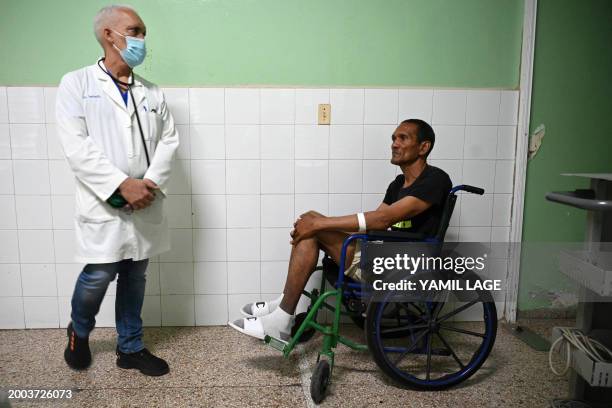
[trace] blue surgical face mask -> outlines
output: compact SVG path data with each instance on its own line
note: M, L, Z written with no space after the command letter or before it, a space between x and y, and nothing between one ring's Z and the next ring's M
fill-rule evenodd
M113 44L114 47L119 51L120 55L127 65L133 68L139 65L143 62L146 55L146 49L145 40L140 38L130 36L126 36L114 30L113 31L118 34L122 36L126 39L126 48L122 50Z

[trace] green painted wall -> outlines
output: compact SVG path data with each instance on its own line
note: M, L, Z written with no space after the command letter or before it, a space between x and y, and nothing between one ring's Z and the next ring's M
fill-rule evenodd
M612 172L612 46L612 2L608 0L539 0L538 5L531 118L531 130L543 123L546 127L546 135L537 156L528 164L523 238L527 242L560 241L575 242L584 240L586 223L586 212L546 201L545 193L552 190L569 190L588 186L588 181L560 176L561 172ZM543 307L549 304L545 298L530 296L544 288L553 290L559 287L557 267L549 257L536 262L522 262L519 296L519 310L525 310Z
M518 88L523 0L232 0L134 0L130 3L139 11L148 28L148 44L150 55L140 73L161 85L197 86L232 85L278 85L417 86ZM99 8L110 2L97 0L0 0L0 85L55 85L65 72L94 62L100 51L92 32L93 17Z

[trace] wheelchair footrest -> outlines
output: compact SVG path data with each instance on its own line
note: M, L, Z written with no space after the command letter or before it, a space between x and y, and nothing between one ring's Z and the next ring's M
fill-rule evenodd
M284 353L285 349L288 345L288 343L282 340L266 335L264 340L267 345L275 349Z

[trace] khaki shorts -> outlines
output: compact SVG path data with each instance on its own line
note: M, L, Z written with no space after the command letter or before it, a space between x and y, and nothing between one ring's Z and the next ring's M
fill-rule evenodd
M350 266L345 270L345 276L349 277L356 281L362 281L362 270L360 269L361 255L361 248L360 241L356 240L354 256Z

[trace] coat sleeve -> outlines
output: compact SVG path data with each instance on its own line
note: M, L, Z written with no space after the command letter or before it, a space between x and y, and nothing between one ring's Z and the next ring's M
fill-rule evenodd
M65 75L62 79L58 89L56 103L56 116L58 135L66 158L76 178L94 192L97 197L104 201L108 199L118 187L128 176L120 170L107 158L105 154L88 135L82 97L79 88L79 79L75 73Z
M167 195L167 190L168 182L170 177L173 157L179 145L179 136L175 126L174 119L167 106L163 93L159 91L161 100L160 113L162 117L162 129L160 139L156 147L155 152L149 167L144 176L157 184L164 195Z

